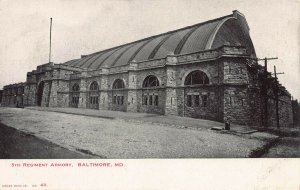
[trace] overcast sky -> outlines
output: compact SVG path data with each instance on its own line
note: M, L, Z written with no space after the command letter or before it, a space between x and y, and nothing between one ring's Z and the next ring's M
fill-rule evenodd
M24 82L26 78L26 72L36 69L37 66L48 62L49 48L49 18L53 17L52 61L56 63L62 63L71 59L79 58L80 56L147 37L230 14L236 9L245 15L250 27L250 33L258 57L278 57L278 60L270 61L269 70L273 70L273 65L277 65L277 71L286 73L279 76L279 80L291 93L295 98L300 99L300 72L299 59L300 51L299 46L300 22L300 4L298 0L217 0L163 0L159 1L151 0L130 0L126 1L114 0L48 0L39 1L27 0L0 0L0 89L5 85L18 82Z

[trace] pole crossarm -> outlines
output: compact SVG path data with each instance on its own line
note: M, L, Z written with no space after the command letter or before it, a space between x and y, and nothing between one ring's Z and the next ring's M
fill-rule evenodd
M257 61L262 61L269 60L273 60L278 59L278 57L266 58L268 57L264 58L256 58Z

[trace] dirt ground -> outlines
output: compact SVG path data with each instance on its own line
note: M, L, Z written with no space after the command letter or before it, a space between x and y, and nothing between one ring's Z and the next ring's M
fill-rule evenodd
M51 112L26 109L10 108L0 108L0 122L21 131L57 145L62 148L75 153L84 153L100 158L228 158L249 157L253 151L265 146L269 141L277 138L277 136L262 132L255 134L232 134L216 132L206 128L198 130L187 128L180 128L176 127L172 124L160 123L137 122L128 120L120 119L112 115L114 118L103 118ZM205 125L206 120L198 120L201 125ZM50 159L53 156L48 155Z
M4 125L0 122L0 159L12 159L10 158L17 159L43 159L50 158L54 159L56 158L65 159L76 158L81 159L94 158L98 158L91 155L81 154L77 152L71 151L65 148L61 147L46 140L39 139L33 135L19 131L13 128Z
M277 135L281 136L280 137L274 145L267 151L266 152L262 157L275 158L273 157L279 158L277 157L284 158L299 158L300 156L300 132L299 127L297 130L293 129L291 129L283 133Z

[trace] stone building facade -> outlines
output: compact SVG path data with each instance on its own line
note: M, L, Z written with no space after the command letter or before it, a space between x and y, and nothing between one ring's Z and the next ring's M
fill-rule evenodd
M2 98L3 90L0 90L0 106L2 102Z
M232 14L209 21L151 37L95 53L88 55L84 55L79 59L71 60L61 64L48 63L38 66L36 70L27 73L27 79L25 83L17 84L25 90L20 94L15 95L22 97L22 105L27 106L69 107L93 109L151 113L208 119L222 122L228 118L234 123L246 125L261 126L263 122L262 112L263 102L261 97L259 73L262 68L257 64L255 51L249 33L249 27L243 14L234 10ZM9 89L15 89L14 85L4 86L4 96L3 101L6 106L14 106L19 103L15 102ZM289 113L290 95L286 94L283 102ZM289 118L285 119L285 123L289 123Z
M22 107L24 104L24 89L25 83L16 83L18 84L13 84L5 86L4 87L2 94L2 101L1 101L3 106L18 107Z

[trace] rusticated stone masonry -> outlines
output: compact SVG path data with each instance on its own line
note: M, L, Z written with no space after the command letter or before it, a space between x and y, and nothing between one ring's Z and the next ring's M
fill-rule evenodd
M232 123L253 126L263 126L264 115L263 110L264 105L257 74L257 69L246 62L249 56L243 46L228 46L182 55L169 55L165 58L155 59L138 62L133 61L125 65L109 68L103 68L94 70L50 63L38 66L36 70L28 73L26 82L5 86L3 90L2 105L7 106L37 106L39 98L42 106L51 107L68 107L135 112L141 112L207 119L222 122L228 118ZM280 127L290 127L293 121L290 95L287 93L279 98ZM195 71L202 71L209 80L204 84L186 85L185 81L188 75ZM268 124L275 127L274 96L269 98L268 105ZM154 86L147 87L143 86L145 79L149 76L154 76L158 83ZM121 79L125 85L120 89L113 89L114 81ZM91 83L97 83L98 89L91 89ZM38 94L38 88L43 84L42 94ZM197 81L204 79L192 79ZM78 89L74 91L76 84ZM117 96L123 97L118 99Z

